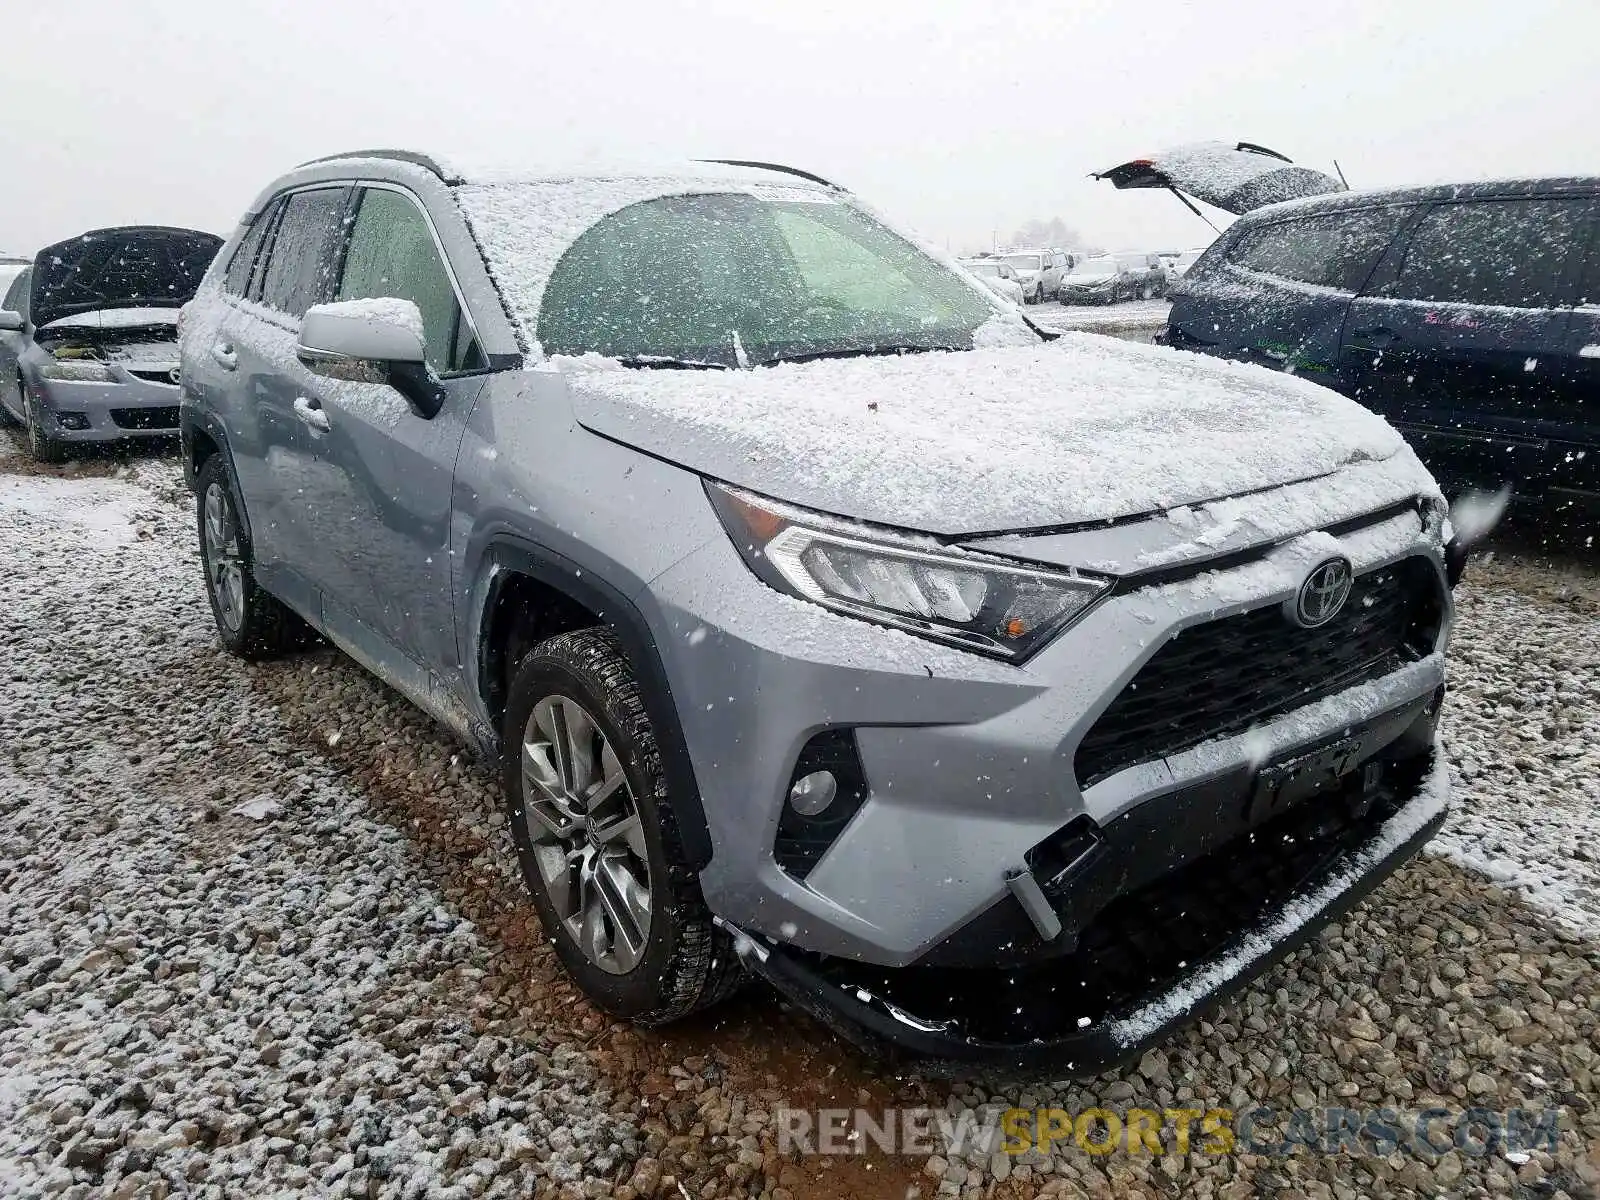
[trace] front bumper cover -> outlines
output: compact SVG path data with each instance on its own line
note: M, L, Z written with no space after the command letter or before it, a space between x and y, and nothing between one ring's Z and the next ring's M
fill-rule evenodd
M1333 810L1326 795L1304 803L1249 837L1255 851L1232 844L1123 898L1119 917L1104 922L1097 938L1088 938L1082 953L1021 969L996 971L876 967L741 939L747 961L787 997L847 1039L877 1056L906 1060L926 1074L1090 1077L1134 1057L1242 989L1355 905L1424 846L1446 819L1449 778L1437 747L1405 764L1368 808L1319 841L1307 834ZM1254 896L1255 916L1217 926L1193 901L1227 891L1224 875L1246 876L1245 889L1258 888L1263 869L1280 876ZM957 1015L961 994L972 997L969 1012ZM1121 990L1107 981L1121 975Z

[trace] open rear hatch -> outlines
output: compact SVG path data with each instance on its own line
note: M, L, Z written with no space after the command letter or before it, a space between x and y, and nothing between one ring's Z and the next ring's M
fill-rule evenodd
M1108 180L1117 188L1165 188L1179 195L1180 199L1193 198L1238 216L1273 203L1348 190L1343 180L1296 164L1280 153L1252 143L1203 142L1174 147L1147 158L1136 159L1093 174L1094 178Z
M95 230L42 249L34 259L29 316L36 328L82 314L127 309L177 309L192 299L204 274L223 243L213 234L188 229L141 226Z

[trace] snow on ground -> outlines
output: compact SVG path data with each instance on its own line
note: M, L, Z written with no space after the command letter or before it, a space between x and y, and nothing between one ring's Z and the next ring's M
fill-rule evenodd
M188 514L152 493L167 493L177 474L172 463L143 463L131 480L0 476L0 1003L0 1194L37 1195L101 1177L116 1150L118 1194L367 1193L381 1181L399 1196L458 1182L458 1194L531 1195L536 1183L581 1175L559 1152L581 1140L590 1160L639 1156L638 1127L613 1116L578 1048L555 1037L517 1041L484 1034L484 1015L497 1004L490 949L429 882L404 831L374 820L362 796L294 742L243 667L219 654L201 589Z
M1593 575L1579 576L1565 603L1555 594L1536 595L1509 585L1530 569L1491 564L1472 567L1458 595L1459 624L1452 643L1444 733L1454 765L1456 812L1431 848L1489 876L1578 931L1600 938L1600 592Z

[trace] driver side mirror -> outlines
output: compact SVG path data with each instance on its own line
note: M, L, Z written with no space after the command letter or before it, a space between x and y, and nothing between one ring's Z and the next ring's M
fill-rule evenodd
M0 332L21 332L25 331L26 321L19 312L12 310L0 310Z
M311 306L302 320L296 357L313 374L336 380L392 386L404 396L418 415L429 420L438 414L446 397L442 386L427 365L422 317L415 302L393 298L342 301Z

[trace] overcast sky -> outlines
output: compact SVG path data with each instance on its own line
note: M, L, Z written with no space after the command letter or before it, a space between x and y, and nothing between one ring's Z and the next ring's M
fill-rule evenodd
M991 0L365 0L18 0L6 7L0 147L0 249L27 251L92 227L137 222L189 225L226 233L258 189L295 162L344 149L388 145L436 148L513 163L602 158L750 157L797 164L841 181L885 211L960 252L1033 219L1059 215L1094 241L1120 249L1203 245L1207 229L1164 192L1118 192L1086 174L1169 145L1200 139L1253 140L1323 170L1337 157L1355 187L1526 174L1600 173L1600 0L1060 0L1037 4Z

